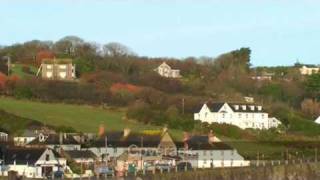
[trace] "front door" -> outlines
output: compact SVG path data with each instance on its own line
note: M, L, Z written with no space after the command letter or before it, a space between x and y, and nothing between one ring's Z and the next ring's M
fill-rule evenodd
M53 167L51 166L46 166L42 167L42 176L45 177L51 177L53 172Z

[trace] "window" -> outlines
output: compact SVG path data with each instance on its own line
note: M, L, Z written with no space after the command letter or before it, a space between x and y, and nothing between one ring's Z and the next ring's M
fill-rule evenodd
M240 119L242 116L242 114L240 112L238 116L239 116Z
M205 114L205 118L207 118L208 113L206 111Z
M46 154L45 160L48 161L50 160L50 155L48 154Z
M225 118L225 113L222 113L222 118Z

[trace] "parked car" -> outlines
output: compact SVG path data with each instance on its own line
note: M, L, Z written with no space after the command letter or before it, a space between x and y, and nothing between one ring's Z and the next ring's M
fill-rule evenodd
M181 162L177 164L177 170L180 171L187 171L185 170L189 171L192 170L192 166L191 163L187 162Z
M98 171L101 177L102 176L113 176L114 174L114 170L112 168L108 167L100 167Z
M169 171L171 167L169 164L161 163L163 164L156 164L155 166L156 170L159 170L162 171L160 170L165 171Z

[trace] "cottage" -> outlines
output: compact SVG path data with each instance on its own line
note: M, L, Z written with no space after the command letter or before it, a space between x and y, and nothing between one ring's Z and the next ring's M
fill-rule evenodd
M38 69L37 75L39 75L41 71L41 76L44 79L63 80L73 80L76 78L75 69L75 65L73 64L71 59L45 59L40 66L39 71Z
M57 150L61 149L66 150L80 150L81 146L74 138L72 135L64 133L56 134L44 134L40 133L37 138L36 138L26 145L28 147L46 147L51 148Z
M52 177L56 171L64 171L67 167L65 159L59 156L56 152L51 149L47 148L25 148L14 147L6 149L2 153L1 157L3 157L3 162L1 167L1 171L7 176L9 171L16 171L20 176L24 176L28 178L37 178Z
M160 76L164 77L171 78L181 78L180 71L181 70L173 69L166 63L164 61L160 66L153 70L156 71Z
M63 154L67 157L74 160L76 163L85 164L87 165L92 164L96 161L97 157L92 151L88 150L66 150L68 151L63 151Z
M205 103L202 107L199 112L194 114L194 119L202 122L223 124L223 123L237 126L242 129L250 128L257 129L262 129L277 128L279 120L276 124L272 121L276 119L269 119L268 115L260 105L251 104L245 103L229 103L225 102L223 103Z
M158 151L162 155L168 155L176 153L176 147L173 140L169 134L166 130L157 132L134 133L129 129L124 129L124 132L110 132L106 133L105 138L100 139L92 144L91 147L87 148L87 149L92 151L95 154L101 159L105 157L109 159L114 159L116 158L128 150L128 148L133 146L138 147L146 151Z
M227 167L234 167L249 166L249 161L247 161L233 148L226 144L222 142L210 132L207 136L205 135L195 135L191 136L187 134L184 135L183 142L176 142L179 148L178 152L184 162L189 162L193 167L200 168L204 168Z
M306 65L302 66L299 70L301 74L302 75L311 75L317 73L319 73L320 71L320 67L313 66L309 66Z

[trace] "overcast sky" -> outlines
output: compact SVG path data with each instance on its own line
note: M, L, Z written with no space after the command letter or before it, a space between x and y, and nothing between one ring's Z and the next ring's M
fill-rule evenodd
M252 65L293 65L298 59L303 63L320 64L320 1L304 0L243 0L211 0L108 0L0 0L0 45L8 45L19 42L23 42L35 39L55 41L67 35L76 35L88 41L94 41L102 44L115 41L127 45L140 55L155 57L174 57L181 58L191 56L217 56L222 53L243 47L250 47L252 51Z

